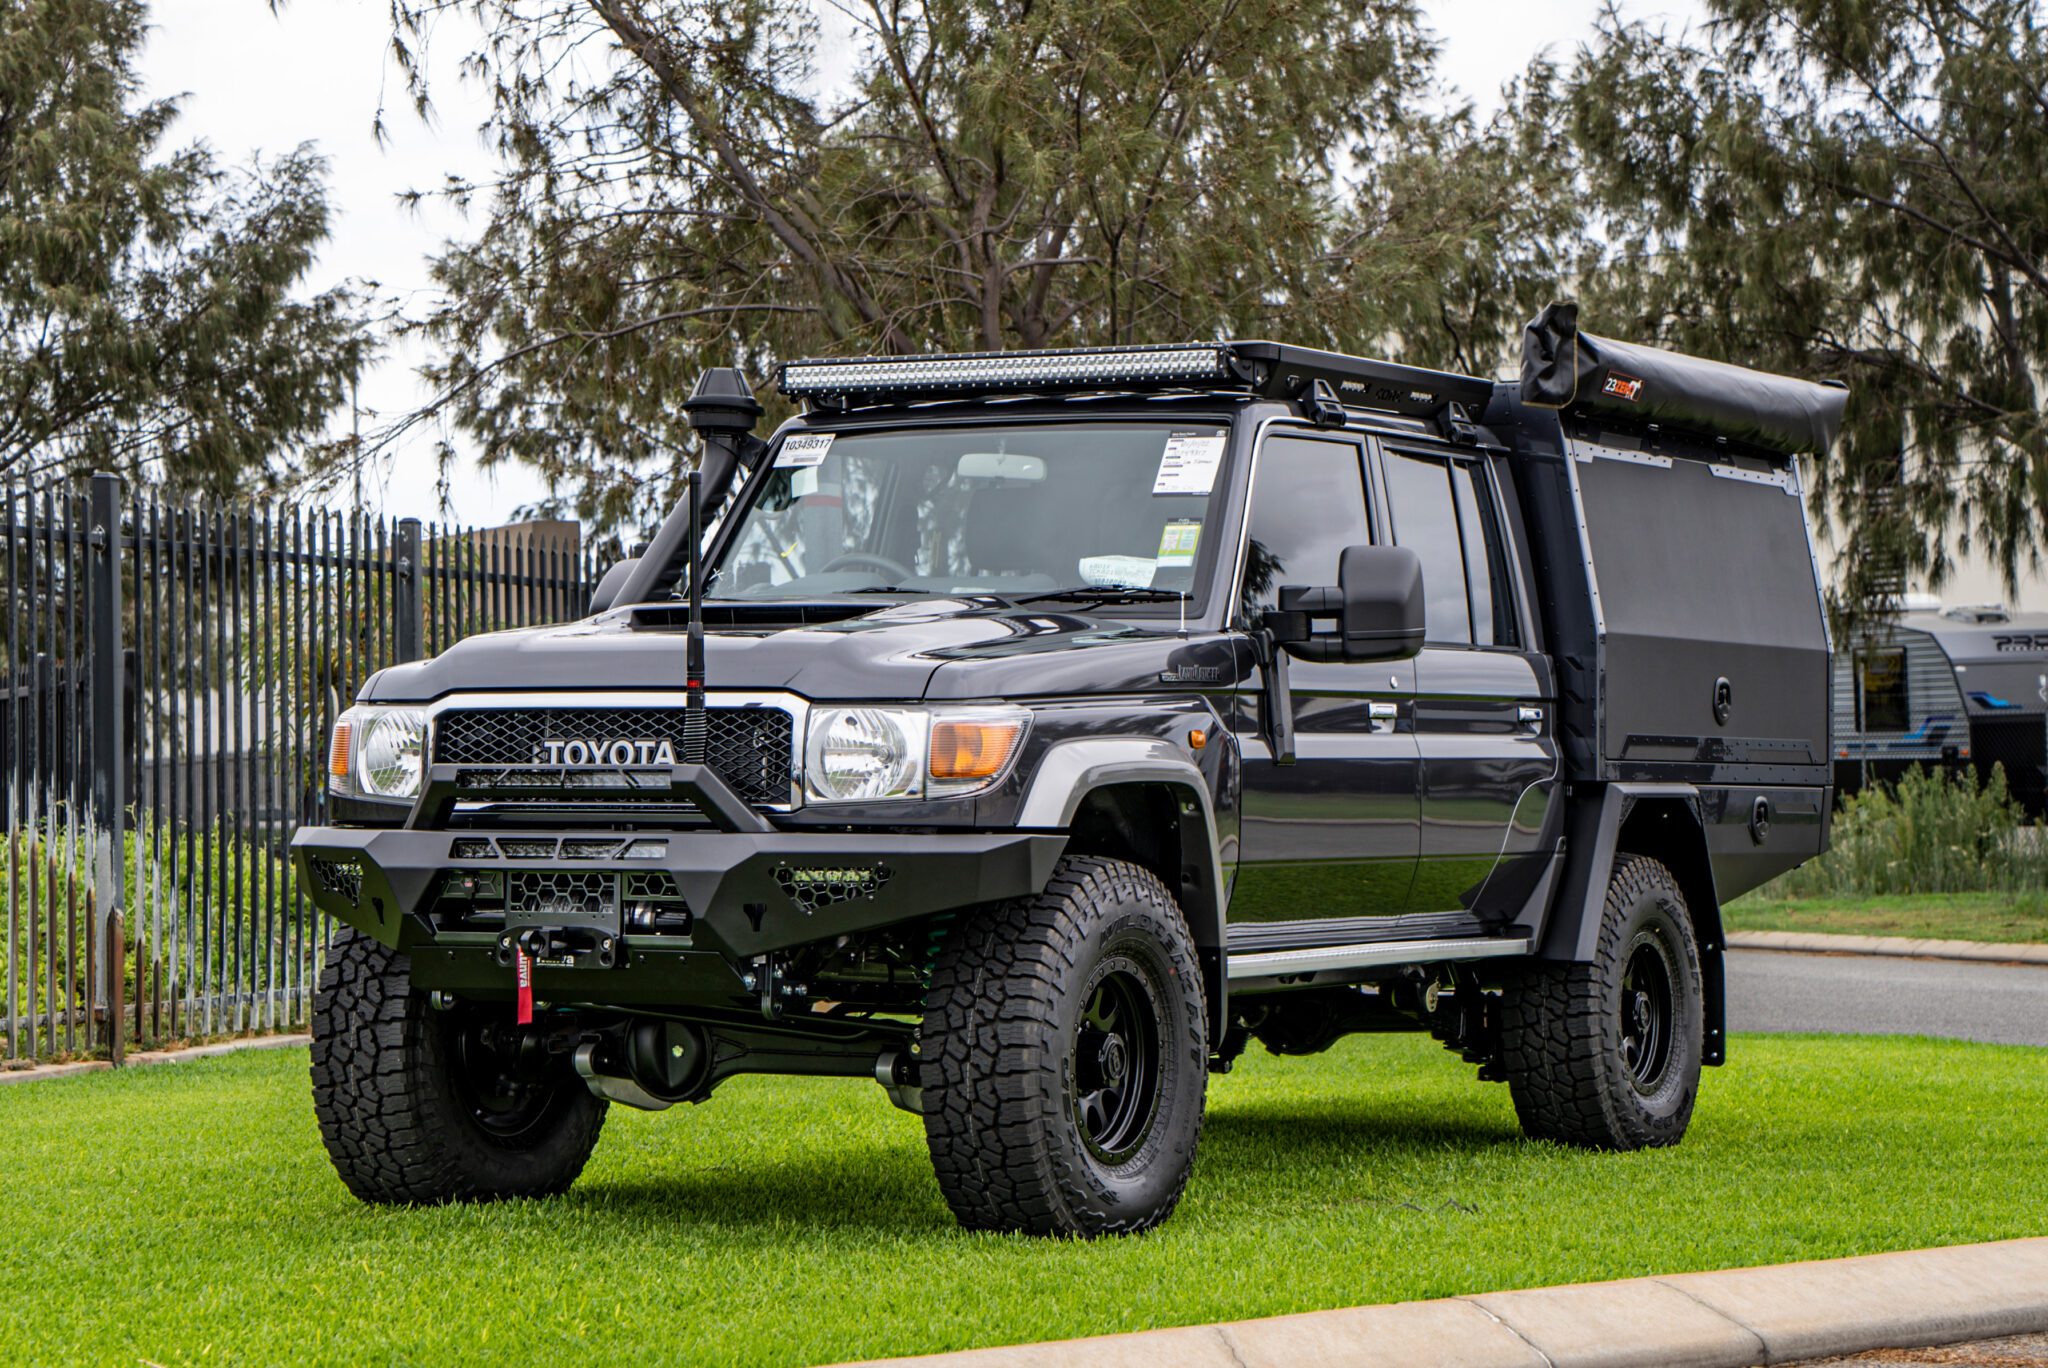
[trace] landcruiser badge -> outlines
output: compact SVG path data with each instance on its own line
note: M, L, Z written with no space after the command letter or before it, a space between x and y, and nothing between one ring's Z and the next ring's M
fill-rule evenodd
M610 767L673 765L677 762L672 742L666 739L564 739L542 738L533 763L555 766Z

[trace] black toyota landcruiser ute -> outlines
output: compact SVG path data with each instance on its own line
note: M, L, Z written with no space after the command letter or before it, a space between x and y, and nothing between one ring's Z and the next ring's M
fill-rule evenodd
M1827 449L1845 392L1583 334L1566 303L1530 324L1521 377L1507 384L1264 341L788 362L778 382L802 413L761 439L758 403L736 371L708 371L684 406L703 446L688 496L642 551L604 576L584 621L480 636L372 677L334 730L328 824L295 835L301 881L337 923L316 991L311 1068L319 1125L342 1180L367 1201L422 1202L558 1193L578 1176L611 1102L652 1110L705 1099L739 1073L867 1076L923 1122L941 1192L966 1227L1083 1236L1144 1230L1170 1215L1192 1171L1209 1078L1248 1048L1309 1055L1356 1031L1425 1030L1508 1089L1529 1136L1612 1151L1676 1143L1688 1127L1704 1066L1724 1060L1722 903L1823 850L1830 816L1830 643L1797 459Z

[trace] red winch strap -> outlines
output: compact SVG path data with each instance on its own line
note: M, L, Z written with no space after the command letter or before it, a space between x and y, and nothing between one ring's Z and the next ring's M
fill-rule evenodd
M516 1019L518 1025L530 1025L533 1018L532 961L523 949L515 947Z

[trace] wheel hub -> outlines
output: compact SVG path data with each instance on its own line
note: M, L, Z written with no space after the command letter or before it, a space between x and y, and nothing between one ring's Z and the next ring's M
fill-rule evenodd
M1111 1084L1123 1081L1128 1062L1127 1049L1121 1036L1113 1034L1105 1038L1098 1053L1098 1062L1105 1080Z

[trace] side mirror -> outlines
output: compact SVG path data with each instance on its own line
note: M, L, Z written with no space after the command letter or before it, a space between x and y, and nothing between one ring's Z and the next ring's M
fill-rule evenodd
M639 564L639 557L629 557L616 562L607 569L592 592L589 607L589 614L594 615L607 611L614 605L627 581Z
M1337 587L1281 586L1278 592L1278 611L1267 618L1278 645L1299 659L1321 661L1382 661L1412 658L1422 649L1427 611L1420 558L1411 548L1361 545L1342 550Z

